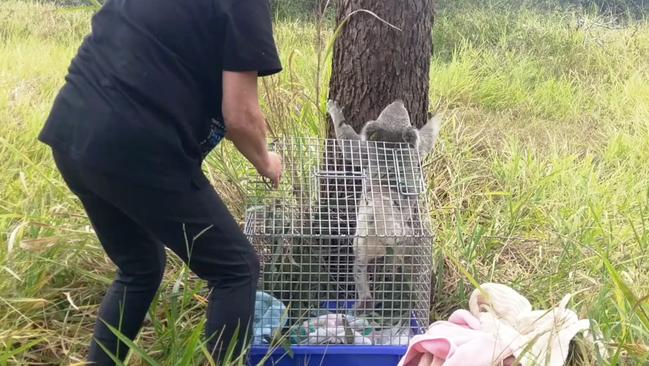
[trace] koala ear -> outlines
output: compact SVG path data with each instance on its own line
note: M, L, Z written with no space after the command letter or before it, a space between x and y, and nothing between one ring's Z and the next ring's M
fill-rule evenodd
M419 137L419 133L414 127L410 127L403 131L403 141L409 144L411 148L416 148L418 144Z
M398 99L386 107L384 109L379 115L378 120L382 121L386 121L397 122L410 125L410 119L409 114L402 100Z
M420 140L417 148L421 159L425 158L434 148L435 144L441 128L441 115L434 115L418 132Z

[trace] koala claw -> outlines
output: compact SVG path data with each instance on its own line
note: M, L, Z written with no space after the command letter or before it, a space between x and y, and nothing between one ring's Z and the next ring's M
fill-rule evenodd
M331 117L335 125L341 125L345 120L343 112L339 105L336 101L332 100L328 100L327 105L327 110Z
M340 110L340 108L337 102L331 99L327 101L327 111L331 113L331 112Z
M374 300L372 296L368 296L370 297L362 297L354 306L354 310L359 311L361 312L370 310L374 308Z

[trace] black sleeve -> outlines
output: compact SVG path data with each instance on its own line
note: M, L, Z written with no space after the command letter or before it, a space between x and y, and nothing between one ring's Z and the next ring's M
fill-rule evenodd
M260 76L271 75L282 70L272 32L272 20L269 0L228 0L225 12L225 41L223 51L223 70L228 71L257 71Z

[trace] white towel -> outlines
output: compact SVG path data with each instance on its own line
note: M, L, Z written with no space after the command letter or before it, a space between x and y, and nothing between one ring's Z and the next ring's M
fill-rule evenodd
M517 292L506 285L494 283L484 283L470 295L469 306L470 312L480 320L482 330L496 335L503 343L508 345L518 362L524 366L559 366L564 365L569 352L569 343L577 334L582 332L594 342L592 335L588 332L591 322L587 319L580 320L575 312L566 307L572 295L566 295L556 308L548 310L533 310L529 301ZM603 347L599 347L601 352L605 352Z

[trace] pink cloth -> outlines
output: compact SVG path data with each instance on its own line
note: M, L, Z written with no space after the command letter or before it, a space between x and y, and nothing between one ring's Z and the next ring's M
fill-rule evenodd
M514 364L514 357L511 349L500 341L494 335L481 330L480 320L466 310L457 310L449 317L448 321L440 321L433 323L425 334L414 336L410 343L407 353L400 361L399 366L484 366L505 365L509 366Z

